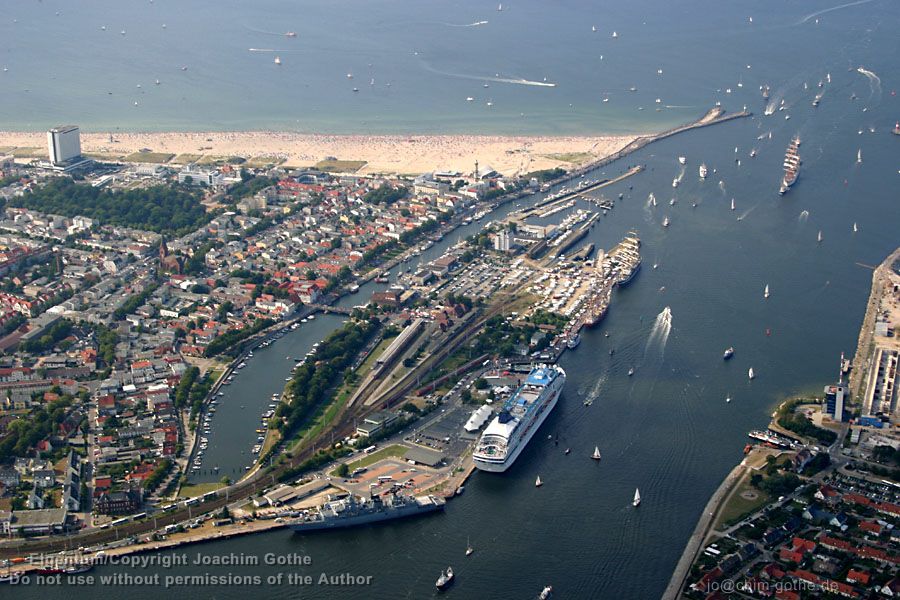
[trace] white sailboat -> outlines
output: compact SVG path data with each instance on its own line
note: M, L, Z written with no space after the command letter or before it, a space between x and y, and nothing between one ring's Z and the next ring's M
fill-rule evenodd
M641 497L638 488L636 488L632 504L633 504L634 507L638 507L640 505L641 501Z
M663 221L662 224L663 227L668 227L669 225L669 220L668 216L665 216Z
M598 461L601 460L601 454L598 446L595 446L594 452L592 453L591 458Z
M680 156L678 157L678 161L681 165L685 165L686 163L686 157L682 156Z
M856 162L858 163L856 164L862 163L862 160L861 149L858 149L857 158Z
M726 400L725 401L726 403L730 403L731 402L731 398L730 395L728 396L726 396Z
M823 241L823 235L821 230L819 230L817 236L817 242L820 243Z
M502 12L503 8L502 7L502 3L500 4L498 4L497 10L498 12Z
M280 56L275 56L274 60L274 64L279 65L281 65L282 60L281 62Z
M751 380L755 378L755 374L753 369L751 366L748 371L748 378Z
M612 34L612 38L618 38L618 35L616 31L613 31Z
M539 475L538 475L535 482L535 487L541 487L543 484Z
M764 298L768 298L770 295L769 287L768 284L765 286L764 293Z
M730 208L733 212L735 209L735 201L733 197L731 200L731 204Z
M469 556L474 553L474 549L471 545L468 537L467 539L467 546L465 554L467 556Z
M853 224L853 228L852 228L854 233L856 233L858 230L857 224L855 221Z

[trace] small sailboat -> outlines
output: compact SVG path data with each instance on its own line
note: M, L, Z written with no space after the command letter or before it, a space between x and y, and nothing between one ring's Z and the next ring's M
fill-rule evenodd
M280 56L275 56L274 60L274 64L279 65L283 64L282 63Z
M563 453L566 455L570 454L571 450L570 448L566 448L565 452Z
M629 368L628 373L628 377L633 376L634 372L634 368L632 367L633 368Z
M854 222L852 228L852 229L855 234L858 230L858 227L856 222Z
M665 216L663 221L662 224L662 226L667 228L669 225L669 220L668 216Z
M592 453L591 458L598 461L601 460L601 454L598 446L595 446L594 452Z
M755 375L754 371L752 367L750 367L748 371L748 377L751 381L752 380L755 378Z
M731 204L730 208L733 212L735 209L735 200L733 197L731 200Z
M728 396L726 396L726 400L725 401L726 403L730 403L731 402L731 398L730 395Z
M467 556L469 556L474 553L474 549L471 545L468 538L467 539L467 546L465 554Z
M543 483L539 475L538 475L535 482L535 487L540 487L544 484Z
M686 163L686 157L684 156L680 156L678 157L678 161L681 165L685 165Z
M500 4L498 4L497 10L498 12L502 12L503 8L502 7L502 3Z
M862 163L862 160L861 149L858 149L857 158L856 162L858 164Z
M641 497L638 488L636 488L632 504L634 507L638 507L640 505L641 501Z
M618 35L616 31L613 31L612 34L612 38L618 38Z
M591 27L592 32L596 32L597 30L596 26L594 25L592 25L592 29Z
M823 241L823 234L821 230L819 230L817 236L817 242L820 243Z
M765 286L764 293L764 298L766 298L767 299L770 295L769 287L768 284Z

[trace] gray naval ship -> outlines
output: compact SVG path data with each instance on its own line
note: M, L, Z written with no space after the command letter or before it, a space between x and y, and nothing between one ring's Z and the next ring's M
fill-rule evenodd
M291 523L290 527L295 531L301 532L350 527L387 520L408 517L444 509L445 503L444 499L432 495L415 497L393 492L383 496L373 496L369 499L359 498L352 495L323 504L317 511Z

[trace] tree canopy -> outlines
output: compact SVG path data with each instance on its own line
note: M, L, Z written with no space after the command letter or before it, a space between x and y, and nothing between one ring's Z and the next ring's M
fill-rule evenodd
M69 178L55 178L44 186L11 201L11 205L71 217L78 215L94 219L103 224L122 226L168 234L182 235L196 229L209 221L210 216L200 202L199 192L172 185L161 185L125 191L113 191L76 183Z

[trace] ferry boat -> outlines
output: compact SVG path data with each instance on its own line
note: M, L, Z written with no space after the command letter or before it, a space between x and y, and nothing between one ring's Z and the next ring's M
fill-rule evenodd
M576 333L576 334L568 339L566 343L567 348L571 350L577 348L581 341L580 335Z
M494 472L504 472L512 465L556 404L566 381L565 371L559 366L538 365L532 369L524 383L504 405L498 416L493 419L482 435L473 454L474 464L480 470Z
M790 440L776 435L768 431L756 430L748 432L748 436L753 439L767 443L775 446L787 448L792 446Z
M398 493L389 493L385 497L373 496L369 499L358 498L352 495L326 503L311 515L293 522L290 526L294 531L300 532L342 528L399 518L407 517L442 510L446 504L443 499L432 495L416 497Z
M799 137L794 137L787 149L783 165L784 167L784 174L781 185L779 189L779 194L783 195L796 181L799 175L801 161L798 150L800 145L800 141Z

